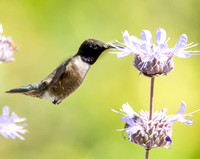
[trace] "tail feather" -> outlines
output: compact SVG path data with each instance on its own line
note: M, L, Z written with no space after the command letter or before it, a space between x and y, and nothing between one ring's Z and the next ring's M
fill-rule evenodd
M18 88L12 89L8 91L5 92L8 93L19 93L30 96L41 98L43 98L43 93L44 95L45 90L47 87L46 83L42 81L42 82L32 84L28 85Z
M25 88L21 87L23 88L10 89L12 90L6 91L6 93L24 93L30 91L30 89Z
M8 91L5 92L8 93L19 93L30 96L34 97L43 98L44 90L38 90L38 89L36 86L35 88L33 84L32 84L18 88L12 89Z

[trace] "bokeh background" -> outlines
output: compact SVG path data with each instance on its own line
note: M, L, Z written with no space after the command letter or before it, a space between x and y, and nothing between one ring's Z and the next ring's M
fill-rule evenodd
M169 46L173 47L181 34L186 33L190 42L200 43L200 0L108 0L0 0L0 21L4 29L3 35L11 36L20 49L15 55L15 62L0 65L0 107L7 105L21 117L27 117L28 133L24 135L25 141L19 140L5 139L0 135L0 159L68 159L97 159L144 158L145 149L123 139L122 133L115 130L122 128L123 124L120 120L120 115L110 111L110 108L118 109L127 101L136 112L149 109L150 79L143 76L133 67L133 55L117 60L116 55L104 53L91 69L81 87L59 105L53 105L50 101L38 99L22 95L7 94L3 92L10 89L39 81L48 75L63 61L76 53L80 45L85 39L92 38L106 42L123 41L121 32L127 29L130 34L140 37L140 32L145 29L151 30L155 43L155 34L158 27L164 28L170 37ZM155 110L168 109L168 114L175 114L178 110L182 101L186 101L187 107L186 112L191 112L200 108L200 71L200 56L193 56L187 59L174 58L175 70L167 76L156 78L155 83ZM194 118L194 123L191 127L180 123L174 123L173 146L171 150L163 149L155 149L150 151L150 158L175 159L200 159L200 113L195 113ZM200 46L196 46L194 50L200 50Z

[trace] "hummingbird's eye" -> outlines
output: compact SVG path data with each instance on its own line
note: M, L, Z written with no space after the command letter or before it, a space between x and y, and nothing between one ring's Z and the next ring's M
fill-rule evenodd
M92 44L91 47L93 49L99 49L98 45L96 44Z

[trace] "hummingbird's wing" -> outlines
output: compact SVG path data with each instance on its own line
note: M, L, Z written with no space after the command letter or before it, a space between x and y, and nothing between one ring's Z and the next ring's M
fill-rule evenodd
M49 88L59 81L59 80L63 74L64 74L66 70L66 66L67 66L71 59L70 57L69 59L62 63L53 73L49 75L46 79L50 76L54 76L50 78L52 78L52 79L48 85L48 89Z

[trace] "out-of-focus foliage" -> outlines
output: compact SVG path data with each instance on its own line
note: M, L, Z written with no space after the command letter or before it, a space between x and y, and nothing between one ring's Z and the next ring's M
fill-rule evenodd
M25 134L25 141L0 138L0 159L36 159L40 158L44 159L65 158L83 159L138 158L144 158L144 149L123 139L121 132L114 131L122 126L118 114L113 113L110 108L116 109L128 101L137 113L140 109L148 110L149 104L150 79L139 75L138 71L132 65L133 57L129 56L118 60L115 55L104 53L91 69L81 87L59 105L54 105L49 101L25 96L3 93L7 90L39 81L45 77L63 61L77 52L79 46L85 39L92 38L105 42L122 41L122 36L121 32L127 29L131 35L140 36L140 32L145 29L150 30L154 36L158 27L163 27L171 38L168 44L173 46L183 32L187 34L190 42L200 43L200 13L199 9L200 1L196 0L149 0L107 0L33 0L0 0L0 21L4 29L4 35L11 36L20 49L15 56L16 62L0 64L0 107L7 105L21 117L25 116L27 120L29 133ZM174 58L175 70L166 77L159 77L155 79L155 110L160 110L165 107L170 115L176 113L183 99L187 104L187 113L200 108L200 70L200 56L193 56L192 58L186 59ZM200 158L199 150L200 144L198 137L200 130L200 113L195 113L193 125L189 127L182 124L175 124L172 138L173 145L171 150L157 149L150 151L150 158L159 158L166 159L170 158L179 159L196 159ZM200 50L199 45L195 49Z

